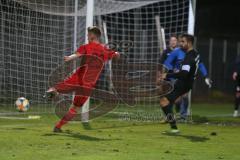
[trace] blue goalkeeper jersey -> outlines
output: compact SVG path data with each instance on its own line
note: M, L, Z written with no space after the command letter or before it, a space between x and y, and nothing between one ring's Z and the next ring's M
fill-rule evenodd
M183 61L185 57L186 53L180 48L175 48L177 49L174 49L164 62L163 64L170 70L180 70L181 66L181 64ZM199 65L198 66L200 71L202 75L202 76L207 77L208 73L207 74L207 70L204 64L200 61Z

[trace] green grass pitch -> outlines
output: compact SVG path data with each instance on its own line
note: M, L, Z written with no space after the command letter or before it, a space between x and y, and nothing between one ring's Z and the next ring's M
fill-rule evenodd
M181 131L180 135L163 134L162 132L169 129L169 125L155 122L120 121L110 116L105 116L94 120L90 122L89 126L84 126L79 122L73 122L63 127L64 133L52 133L53 124L59 119L53 115L42 115L41 119L32 120L0 119L0 160L67 160L143 160L204 160L202 159L213 160L223 159L230 160L240 160L239 150L240 146L240 118L232 118L232 104L221 105L193 104L193 120L198 123L182 123L178 125Z

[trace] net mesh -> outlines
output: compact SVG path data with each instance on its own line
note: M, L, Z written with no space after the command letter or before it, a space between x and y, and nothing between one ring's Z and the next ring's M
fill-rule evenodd
M0 84L0 91L1 113L16 113L14 103L17 97L25 97L30 100L32 107L28 113L55 113L55 105L50 104L42 97L49 84L49 76L57 68L63 64L63 56L71 54L74 50L74 37L76 37L78 47L85 42L86 10L86 0L0 0ZM188 16L189 0L130 0L95 0L94 7L94 24L99 26L104 33L101 38L102 42L107 42L118 50L122 54L126 57L123 61L113 68L115 73L130 69L126 65L131 64L129 67L135 64L143 63L147 64L151 68L157 67L166 38L166 44L170 35L186 32L188 27ZM135 107L127 107L120 100L120 107L111 114L119 114L121 119L133 119L137 118L149 120L158 119L160 114L159 104L157 99L149 101L143 98ZM114 92L114 83L111 82L113 74L112 67L114 66L111 62L106 64L102 74L97 84L98 89ZM77 30L74 32L74 23L77 23ZM78 2L77 12L75 9L75 2ZM77 15L77 22L73 20ZM132 45L128 46L129 42ZM145 84L148 84L147 79Z

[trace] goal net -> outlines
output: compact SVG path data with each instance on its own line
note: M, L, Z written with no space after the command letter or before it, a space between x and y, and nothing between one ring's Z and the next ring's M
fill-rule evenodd
M1 114L18 114L15 109L14 102L19 97L25 97L30 100L31 108L27 113L56 113L55 104L47 101L42 97L49 86L49 77L58 67L63 65L63 56L73 53L75 48L85 43L86 20L87 0L0 0L0 106L0 110ZM119 99L118 104L118 108L112 111L108 115L127 120L143 120L145 121L160 120L161 111L159 107L159 103L156 97L150 100L143 97L139 96L141 88L135 88L134 106L129 105L130 93L126 91L126 83L122 83L125 79L116 78L116 74L137 74L127 71L135 66L138 70L138 75L157 67L162 51L168 43L168 40L171 34L179 34L188 31L188 24L189 0L94 0L94 20L93 24L99 26L103 32L101 41L118 50L125 57L115 65L111 62L106 63L103 71L97 84L97 89L107 91L116 95ZM151 91L151 86L146 78L142 84ZM65 95L70 100L72 95ZM92 103L98 103L90 100L90 108ZM143 66L149 68L141 70Z

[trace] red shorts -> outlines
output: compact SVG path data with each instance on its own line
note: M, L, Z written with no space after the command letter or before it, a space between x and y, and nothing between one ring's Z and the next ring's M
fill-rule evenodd
M87 96L83 96L75 95L73 101L73 105L78 107L82 107L83 104L87 101L88 97Z
M92 74L88 74L87 75L85 66L82 66L77 69L75 73L74 73L69 77L63 81L54 86L55 89L60 93L65 93L65 94L74 92L75 94L75 96L73 102L74 105L77 106L81 107L86 101L91 94L93 89L94 89L96 82L98 78L96 75Z

